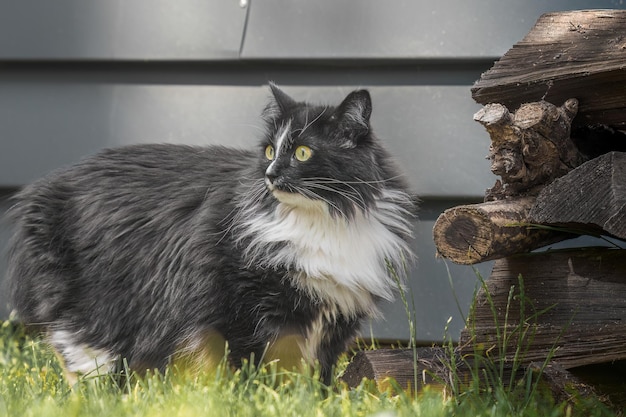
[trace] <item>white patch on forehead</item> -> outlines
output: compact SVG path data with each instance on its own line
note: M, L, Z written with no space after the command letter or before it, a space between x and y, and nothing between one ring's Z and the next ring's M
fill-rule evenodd
M291 126L292 122L291 119L287 121L287 123L282 125L280 129L277 132L275 139L275 155L278 156L281 152L286 139L288 138L291 133Z
M266 172L269 172L272 168L282 151L282 148L286 140L291 133L291 124L292 122L290 118L288 121L279 128L274 139L274 159L268 167Z

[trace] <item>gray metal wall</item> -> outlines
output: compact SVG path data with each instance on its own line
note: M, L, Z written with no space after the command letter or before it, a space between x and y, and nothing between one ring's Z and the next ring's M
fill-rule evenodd
M441 340L449 316L451 335L457 336L477 281L475 269L446 264L436 258L431 236L433 222L443 209L457 204L479 201L494 179L485 160L490 138L471 117L479 107L471 100L469 87L495 60L526 34L540 15L546 11L588 8L624 8L622 1L581 1L500 0L435 2L419 0L289 0L137 0L125 2L69 0L0 0L0 198L0 213L8 207L7 197L17 188L59 166L71 163L102 148L132 143L163 142L249 146L259 134L260 113L268 97L267 80L273 80L298 99L336 103L355 87L369 87L374 101L373 126L408 172L414 188L423 199L421 220L416 226L416 250L420 261L413 269L409 284L415 304L418 338L425 342ZM372 323L372 334L380 338L405 339L409 335L405 309L400 302L384 306L385 320ZM0 223L0 246L6 246L9 225ZM1 292L0 316L9 314ZM477 268L486 278L490 264ZM6 266L0 260L0 279Z

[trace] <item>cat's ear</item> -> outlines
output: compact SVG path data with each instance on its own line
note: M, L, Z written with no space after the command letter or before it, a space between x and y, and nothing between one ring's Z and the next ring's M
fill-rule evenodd
M356 90L349 94L337 108L333 116L338 122L338 128L339 132L343 138L348 140L354 147L358 141L358 139L369 133L370 127L370 118L372 111L372 106L370 94L367 90Z
M274 98L274 103L276 108L282 115L289 109L293 107L297 102L294 100L284 92L277 86L273 82L269 82L269 86Z

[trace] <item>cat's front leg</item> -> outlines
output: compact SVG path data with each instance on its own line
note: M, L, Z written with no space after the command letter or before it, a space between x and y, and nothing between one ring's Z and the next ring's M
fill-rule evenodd
M357 334L361 321L361 317L346 317L340 314L338 314L333 317L322 315L323 326L321 326L322 333L319 339L319 344L317 348L317 361L319 362L321 379L325 384L330 385L332 379L334 367L340 355L347 350Z

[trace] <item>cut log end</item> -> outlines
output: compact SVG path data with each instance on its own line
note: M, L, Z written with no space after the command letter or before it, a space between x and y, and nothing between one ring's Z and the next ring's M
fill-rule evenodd
M509 256L518 253L524 253L552 243L571 238L569 234L557 233L530 228L526 225L529 212L535 200L532 196L513 200L496 201L473 205L458 206L444 211L436 221L433 230L433 238L439 254L455 263L468 265Z
M478 210L470 206L460 206L445 211L438 218L433 229L433 235L439 254L460 264L473 264L488 259L491 251L491 244L497 231L492 223Z

